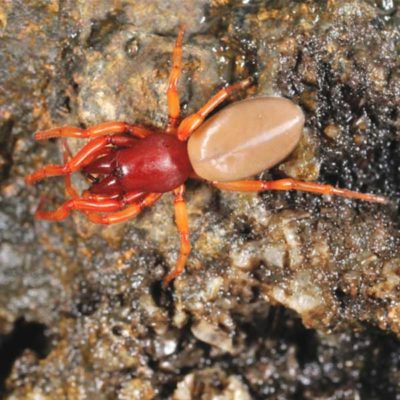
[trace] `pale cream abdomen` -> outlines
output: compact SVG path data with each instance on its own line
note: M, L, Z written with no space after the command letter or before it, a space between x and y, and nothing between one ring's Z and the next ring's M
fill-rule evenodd
M297 144L301 136L304 124L304 115L300 107L289 100L281 97L258 97L237 102L225 108L207 120L193 133L188 142L188 151L190 160L196 174L207 180L214 181L231 181L238 180L252 176L279 163L291 153Z

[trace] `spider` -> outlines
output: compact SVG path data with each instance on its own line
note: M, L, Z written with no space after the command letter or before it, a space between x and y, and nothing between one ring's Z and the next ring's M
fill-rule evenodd
M183 272L191 249L189 238L188 217L184 198L185 182L188 178L199 178L222 190L233 191L258 192L270 190L298 190L320 194L335 195L381 203L386 203L386 198L377 195L360 193L312 182L303 182L288 178L272 181L243 180L275 165L289 155L300 139L304 122L304 115L300 108L289 100L278 97L258 97L234 103L205 121L206 117L234 92L246 88L253 83L249 78L220 90L196 112L180 121L180 104L177 86L182 66L182 52L184 29L180 28L173 52L172 67L167 91L168 123L164 130L118 121L105 122L83 129L68 126L37 132L35 136L36 141L52 138L90 138L89 142L71 158L64 149L64 165L47 165L24 178L28 184L53 176L64 175L67 194L71 197L54 211L44 211L40 204L35 215L38 219L57 221L65 219L73 209L84 212L89 220L97 224L112 224L124 222L137 216L144 208L152 206L165 192L173 192L176 224L180 235L181 247L175 267L163 280L164 288ZM93 181L88 190L79 195L72 185L70 176L80 170Z

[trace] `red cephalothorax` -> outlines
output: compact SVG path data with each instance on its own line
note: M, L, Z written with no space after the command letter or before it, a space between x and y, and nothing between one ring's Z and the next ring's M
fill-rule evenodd
M159 133L155 133L139 141L134 141L128 148L112 150L109 154L95 160L84 168L85 172L92 174L99 174L101 178L98 182L93 184L89 190L90 193L97 194L121 195L127 193L136 191L145 192L165 193L173 190L181 185L186 181L193 170L187 152L187 142L179 141L176 136Z
M145 208L155 203L163 193L172 191L175 197L174 202L176 221L181 241L180 253L175 267L164 279L164 287L183 272L190 250L188 219L183 195L185 181L190 177L199 178L222 190L256 192L271 190L298 190L319 194L334 195L374 202L385 203L386 199L380 196L360 193L312 182L303 182L288 178L272 181L241 180L276 165L292 151L300 138L304 123L303 111L289 100L277 97L261 97L232 104L204 122L207 116L235 91L250 86L251 80L247 79L222 89L195 113L180 121L180 105L177 85L181 70L183 33L181 28L173 53L173 63L167 94L169 115L168 124L164 131L118 121L107 122L84 129L69 127L56 128L35 133L35 139L40 140L52 138L87 138L91 139L73 158L64 150L64 165L48 165L26 177L26 183L33 183L47 177L61 175L65 177L66 191L70 198L54 211L43 211L40 206L36 213L36 218L56 221L65 219L73 209L84 212L89 220L98 224L111 224L123 222L135 217ZM71 173L82 171L92 182L91 187L80 196L71 184Z

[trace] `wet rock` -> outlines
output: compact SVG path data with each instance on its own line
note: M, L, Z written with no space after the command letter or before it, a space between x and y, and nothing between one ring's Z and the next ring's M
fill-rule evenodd
M238 377L234 376L226 377L222 371L209 369L200 371L195 374L190 374L184 378L182 382L178 383L177 388L172 397L175 400L189 400L201 398L204 399L213 399L217 398L223 400L232 400L237 399L250 400L251 398L246 386L242 383Z
M393 398L399 391L400 351L398 341L400 322L398 200L399 137L397 133L400 85L396 41L397 8L370 2L288 3L284 5L257 1L126 2L104 1L93 3L70 1L14 1L0 7L0 143L0 272L0 360L20 317L47 328L45 352L33 350L22 339L11 369L3 378L6 398L102 398L247 398ZM253 88L236 96L283 95L298 103L306 113L306 132L299 146L285 162L260 176L265 179L276 179L285 175L386 195L394 204L383 206L298 193L235 194L219 192L202 183L188 182L187 195L193 250L185 273L166 291L159 282L173 266L180 247L173 216L172 196L168 194L134 221L114 227L93 226L77 213L63 223L34 222L33 215L41 195L46 197L49 210L64 200L63 179L46 180L35 187L26 187L22 177L45 163L59 163L62 158L56 141L35 145L30 135L36 130L64 124L88 125L115 118L161 127L167 122L166 92L173 44L181 22L187 25L184 48L184 69L179 85L184 115L194 111L222 86L251 75L257 79ZM73 183L82 190L87 183L77 175ZM80 140L68 142L73 152L82 146Z

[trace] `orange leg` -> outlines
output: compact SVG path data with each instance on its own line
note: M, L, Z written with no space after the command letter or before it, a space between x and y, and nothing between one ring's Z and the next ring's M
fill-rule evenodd
M35 132L35 140L43 140L51 138L63 137L80 138L92 138L109 135L127 133L131 134L131 135L141 139L155 132L154 131L139 125L133 125L120 121L111 121L92 126L86 129L82 129L75 127L65 126L67 127L56 128L44 131Z
M185 187L182 185L174 191L175 195L174 206L175 204L175 211L176 223L180 235L181 247L180 252L175 268L164 278L163 283L164 288L168 286L168 284L182 273L184 269L189 255L191 250L191 247L189 239L189 235L188 218L186 206L183 196L184 191Z
M74 198L65 202L54 211L43 211L40 206L35 215L37 219L56 221L62 220L68 217L71 211L76 210L85 212L89 220L95 223L102 224L111 224L125 221L135 216L145 207L149 206L155 202L162 195L159 193L152 193L146 195L142 193L134 193L126 195L119 199L103 198ZM100 215L96 213L109 213L104 215Z
M212 185L222 190L246 192L261 192L271 190L282 190L280 191L296 190L324 195L332 195L356 199L371 202L375 202L384 204L388 202L385 197L377 195L361 193L344 189L337 188L332 186L318 183L297 181L293 179L288 178L274 181L255 181L249 180L233 182L211 182Z
M79 198L78 192L76 190L73 186L72 183L71 176L72 175L68 174L64 176L65 191L66 193L69 197L74 199Z
M169 113L168 118L167 133L175 133L178 123L180 115L180 101L178 92L177 87L182 67L182 48L184 32L184 28L181 28L179 32L173 52L173 64L169 79L169 83L167 91L168 113Z
M67 173L64 177L65 190L66 194L67 195L72 198L75 199L79 198L78 192L76 190L73 186L72 183L71 175ZM65 139L62 140L63 150L63 158L64 164L67 164L72 157L67 143Z
M107 225L119 223L124 222L128 220L136 217L143 209L152 205L162 196L162 193L149 193L140 200L135 203L131 204L127 206L122 210L103 215L96 214L92 213L88 214L88 219L92 222L98 224L102 224Z
M135 143L135 139L124 136L102 136L104 137L99 137L92 140L88 143L73 157L69 161L63 165L48 165L29 175L25 179L26 183L31 184L35 182L51 176L63 175L70 174L79 170L92 162L97 157L103 153L107 145L114 145L124 147L129 147Z
M248 87L253 81L249 78L229 86L225 87L218 92L202 107L195 113L185 118L181 123L178 128L177 135L179 139L183 141L187 139L195 129L197 129L208 115L225 100L235 91Z
M119 210L126 204L119 200L104 200L98 201L90 199L73 198L67 201L54 211L44 211L39 208L34 216L38 219L50 220L55 221L59 221L67 218L72 210L86 211L101 212L111 212Z

